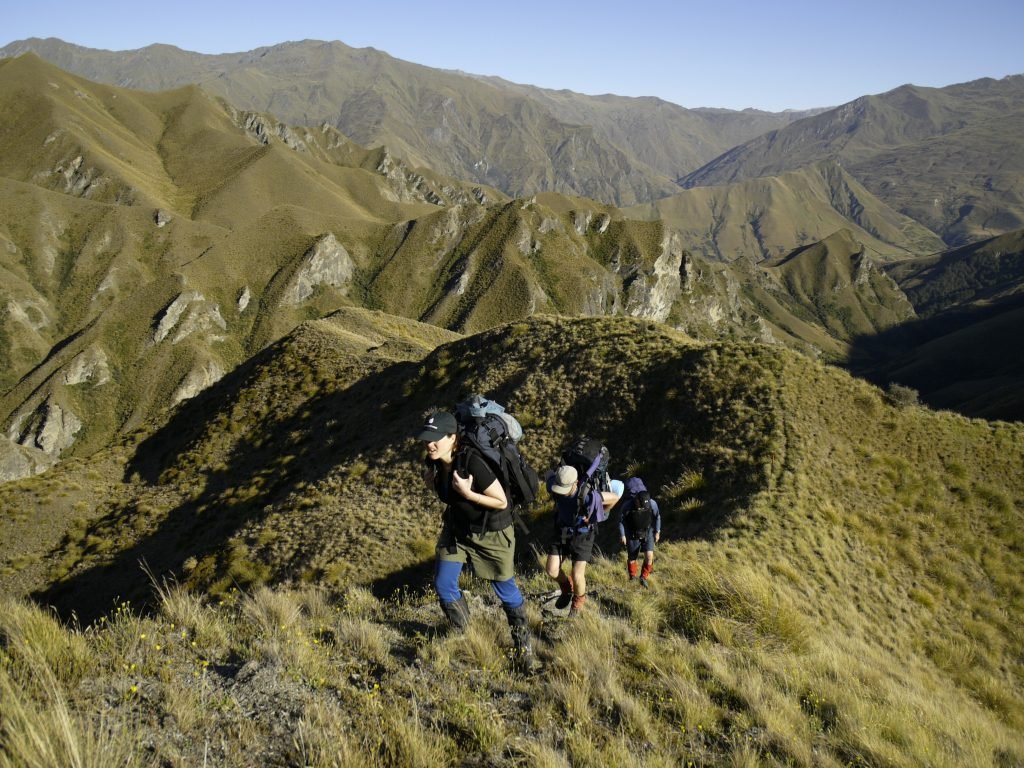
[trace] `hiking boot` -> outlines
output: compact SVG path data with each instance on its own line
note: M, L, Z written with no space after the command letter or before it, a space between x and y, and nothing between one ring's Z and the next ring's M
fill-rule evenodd
M575 595L572 599L572 604L568 616L571 618L578 616L583 610L586 600L586 595Z
M503 606L509 623L513 644L512 660L515 667L524 674L532 674L537 671L539 665L534 653L529 633L525 604L514 608Z
M642 576L639 579L640 587L641 585L644 589L649 588L649 583L647 578Z
M645 588L649 586L648 581L653 571L653 563L649 564L645 562L640 573L640 579L641 585Z
M447 620L449 629L454 632L461 633L467 629L470 615L468 603L464 594L456 601L440 601L441 608Z

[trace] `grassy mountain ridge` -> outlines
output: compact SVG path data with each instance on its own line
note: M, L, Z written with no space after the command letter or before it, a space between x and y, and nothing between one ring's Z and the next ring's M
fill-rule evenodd
M192 86L154 94L89 83L27 54L0 68L0 91L15 107L2 120L4 135L14 137L3 155L4 253L0 253L8 309L1 337L9 360L2 399L8 439L54 456L84 455L143 422L155 408L190 396L301 322L346 306L365 306L463 331L475 331L538 312L581 314L626 313L670 321L706 338L731 329L743 339L772 333L785 342L838 355L843 346L811 315L793 319L803 299L758 321L739 286L762 279L757 275L717 275L674 230L685 221L636 221L592 200L553 195L506 202L498 192L411 170L386 150L364 150L330 128L292 128L269 116L240 112ZM791 231L764 229L761 241L779 253ZM878 233L913 248L895 226ZM827 203L831 227L847 222ZM883 251L866 229L857 234ZM797 178L786 189L798 189L807 183Z
M762 176L772 176L825 160L836 160L874 194L901 213L918 220L953 246L1020 227L1024 219L1020 188L1022 160L1019 138L1024 100L1024 76L1011 76L1000 80L984 79L939 89L905 85L881 95L865 97L766 134L734 148L681 180L685 187L721 184Z
M1024 279L1024 230L1018 230L931 257L912 259L886 265L885 269L901 286L921 316L931 316L951 307L990 302L1020 293Z
M258 753L267 764L361 761L410 764L610 762L631 755L666 764L873 765L1012 765L1023 757L1020 573L1023 428L891 405L875 387L785 349L738 343L698 344L658 324L622 318L534 318L442 344L401 320L397 335L412 342L404 357L371 361L358 339L384 319L354 311L300 328L238 372L185 404L151 436L118 448L129 474L105 474L119 462L95 463L89 491L99 493L98 516L73 529L44 565L68 570L41 598L91 613L120 594L119 610L82 637L7 602L4 706L13 714L59 697L89 734L89 714L104 694L114 737L135 722L157 754L186 761L202 752L201 727L223 736L212 754L227 764ZM591 571L592 611L571 627L541 612L546 579L524 561L522 578L544 674L528 679L507 672L505 630L483 584L467 579L475 609L467 638L443 636L437 606L417 592L428 578L438 511L416 478L419 449L408 436L425 411L473 388L498 397L525 421L524 452L546 468L570 434L591 426L609 442L615 475L639 470L657 490L666 525L651 591L628 590L619 553L606 539ZM148 588L137 569L143 551L156 574L175 569L186 583L213 591L209 601L167 587L152 616L132 617ZM0 487L5 509L31 514L33 494L65 486L76 470L70 462L48 475ZM56 693L27 682L50 662L57 675ZM167 717L181 699L196 702L197 720ZM410 591L379 601L370 593L404 584ZM75 664L53 662L62 647ZM549 511L530 521L543 532Z
M731 261L744 257L760 260L778 258L794 248L826 238L841 228L853 227L858 237L878 259L889 260L902 253L925 254L944 249L941 240L919 224L887 207L838 164L825 162L783 174L748 180L726 185L697 187L647 205L623 209L627 215L648 219L659 219L681 230L688 247L708 258Z
M673 179L765 130L790 123L798 115L685 109L660 100L593 97L516 85L503 80L438 70L401 61L373 49L353 49L339 42L305 41L286 43L242 53L201 55L162 45L122 52L92 50L53 39L32 39L8 44L1 53L12 57L30 50L64 68L98 81L147 90L166 90L192 82L240 107L261 112L271 112L288 124L320 125L326 121L363 146L385 145L412 163L433 168L437 172L497 187L516 197L551 190L627 206L674 192Z

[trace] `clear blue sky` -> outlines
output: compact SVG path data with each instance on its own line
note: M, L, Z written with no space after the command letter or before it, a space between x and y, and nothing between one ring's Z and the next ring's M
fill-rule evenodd
M866 94L880 93L905 83L938 87L974 79L1024 73L1024 0L862 0L856 3L827 0L704 0L536 1L444 0L306 0L292 1L181 0L162 4L100 0L5 0L0 20L0 46L29 37L55 37L86 47L125 51L160 42L203 53L239 52L295 39L337 40L354 47L373 47L405 60L429 66L497 76L513 81L592 94L609 93L631 96L656 96L686 107L758 108L774 111L836 105Z

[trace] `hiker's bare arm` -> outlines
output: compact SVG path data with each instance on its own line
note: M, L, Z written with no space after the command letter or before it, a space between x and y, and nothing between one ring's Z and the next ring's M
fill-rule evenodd
M457 492L469 501L484 507L498 510L505 509L507 505L507 498L503 489L496 478L482 493L473 492L472 487L473 476L469 475L466 479L462 477L455 471L452 476L452 483Z
M602 499L602 503L605 508L609 509L617 503L620 497L616 494L611 492L604 491L601 493Z

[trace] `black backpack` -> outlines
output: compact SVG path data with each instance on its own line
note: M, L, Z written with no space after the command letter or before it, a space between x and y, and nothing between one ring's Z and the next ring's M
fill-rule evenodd
M538 494L539 477L520 452L517 444L523 433L520 423L500 405L479 395L474 395L455 406L454 413L457 422L460 444L477 452L491 467L502 486L513 509L528 506L534 502Z
M630 477L624 484L624 494L619 506L622 511L622 521L627 531L635 533L642 533L651 528L654 522L654 514L651 497L643 481L637 477Z

